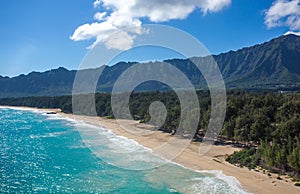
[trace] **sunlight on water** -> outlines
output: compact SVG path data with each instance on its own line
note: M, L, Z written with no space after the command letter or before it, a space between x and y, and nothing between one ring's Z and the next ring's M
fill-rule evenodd
M117 136L107 129L95 127L84 123L62 117L58 115L47 115L42 112L6 109L0 109L0 136L1 140L0 157L0 193L16 193L71 192L116 193L245 193L234 179L227 177L218 171L196 172L171 163L151 170L143 171L135 171L118 168L103 161L123 161L123 165L152 165L161 162L165 162L163 159L152 155L150 150L143 147L134 141L123 137ZM81 130L91 131L83 136L84 142L76 129ZM91 146L94 150L98 150L96 154L90 151ZM97 139L93 138L93 133L97 131Z

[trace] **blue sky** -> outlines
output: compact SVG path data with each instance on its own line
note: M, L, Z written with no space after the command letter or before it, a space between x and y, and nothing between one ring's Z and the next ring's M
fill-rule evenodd
M125 25L138 27L142 24L163 24L178 28L191 34L204 44L212 54L217 54L264 42L284 34L289 31L300 31L299 0L288 1L284 0L230 0L204 0L192 1L197 3L190 3L182 4L183 1L175 0L169 9L170 4L160 5L158 0L149 1L141 0L134 0L135 4L130 5L128 0L119 1L115 0L45 0L41 1L35 0L18 1L2 0L0 4L0 23L1 27L0 34L0 76L15 76L23 73L26 74L32 71L44 71L62 66L71 69L77 69L84 56L95 43L107 44L106 33L111 31L111 26L118 28ZM166 52L165 58L170 57L170 53ZM161 54L159 59L163 59L165 55ZM153 2L149 5L143 2ZM107 31L102 30L107 27Z

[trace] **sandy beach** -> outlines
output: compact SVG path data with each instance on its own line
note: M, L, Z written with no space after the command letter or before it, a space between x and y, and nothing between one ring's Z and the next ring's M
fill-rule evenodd
M199 155L199 149L200 143L196 142L189 142L185 149L174 158L167 158L181 165L194 170L221 170L226 175L235 177L246 191L253 193L270 193L274 194L289 193L300 193L300 188L295 186L293 182L288 178L281 176L282 180L277 179L278 175L266 173L258 172L244 168L237 167L225 161L225 157L235 151L239 150L239 148L235 148L229 145L225 146L213 146L208 152L203 155ZM165 153L177 149L176 144L181 143L185 145L187 141L158 131L151 131L146 129L152 127L141 123L137 121L122 121L122 128L116 120L99 117L95 117L78 115L66 114L57 109L37 109L40 110L50 112L56 112L62 116L77 120L83 121L90 124L104 127L111 130L113 132L118 135L126 137L134 140L140 144L155 151ZM35 108L30 108L22 107L22 109L33 109Z

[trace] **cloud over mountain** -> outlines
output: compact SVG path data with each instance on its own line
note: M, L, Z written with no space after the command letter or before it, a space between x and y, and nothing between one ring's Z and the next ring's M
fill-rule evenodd
M104 43L109 48L123 50L125 50L131 47L136 36L144 32L141 27L142 23L141 19L146 18L153 22L164 22L176 19L184 19L195 10L198 9L204 14L218 12L231 3L231 0L163 0L165 1L157 0L121 0L96 0L93 5L95 9L105 9L105 12L97 12L94 16L95 22L90 24L83 24L76 29L70 39L76 41L94 39L96 39L91 47L92 47L99 43ZM117 33L112 39L111 34L121 29L126 29L120 33ZM126 40L121 39L126 37ZM114 41L119 41L118 43Z
M265 11L265 23L269 29L270 28L271 28L283 26L287 26L292 31L300 31L300 0L276 0L269 9Z

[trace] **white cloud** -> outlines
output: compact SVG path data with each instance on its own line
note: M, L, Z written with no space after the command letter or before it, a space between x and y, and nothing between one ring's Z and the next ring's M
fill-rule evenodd
M96 0L93 5L96 9L100 7L110 11L110 15L105 12L99 12L94 15L94 19L99 21L91 24L85 24L78 27L70 38L75 41L84 40L95 38L96 40L91 47L99 43L104 43L108 48L117 49L127 49L131 47L135 37L143 32L141 29L142 23L140 19L143 18L147 18L153 22L163 22L175 19L184 19L195 10L199 8L204 15L208 13L218 12L231 3L231 0L163 0L165 1L157 0ZM112 33L122 29L129 29L130 28L134 29L129 32L125 30L125 33L120 33L117 38L111 38L109 37ZM123 38L127 39L129 40L120 40ZM114 41L118 41L118 43L114 43ZM125 44L122 46L119 44Z
M95 0L93 4L94 8L95 8L99 6L100 6L101 2L101 0L96 0L96 2Z
M299 36L300 36L300 32L295 32L289 31L284 34L285 35L293 34Z
M283 26L287 26L292 31L300 31L300 0L275 0L272 5L265 13L265 23L269 29L270 28L271 28Z
M105 16L108 14L106 12L102 12L101 14L101 12L97 12L94 16L94 19L100 21L101 21L105 20Z
M111 24L107 22L97 23L98 22L90 24L85 24L78 27L70 38L75 41L83 40L87 40L96 37L102 37L104 38L114 31L118 29Z
M108 49L112 49L125 50L129 49L132 45L135 37L130 35L126 32L125 31L122 31L114 33L110 36L109 37L105 43L105 44Z

